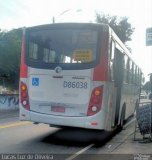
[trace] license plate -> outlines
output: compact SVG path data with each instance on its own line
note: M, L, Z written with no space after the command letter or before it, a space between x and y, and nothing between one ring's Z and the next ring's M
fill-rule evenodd
M61 113L65 112L65 107L57 106L52 106L51 109L51 111L56 112L63 112Z

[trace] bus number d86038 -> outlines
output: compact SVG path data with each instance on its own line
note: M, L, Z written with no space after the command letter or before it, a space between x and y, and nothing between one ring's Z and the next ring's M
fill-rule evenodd
M63 86L65 88L74 88L87 89L87 82L76 82L64 81Z

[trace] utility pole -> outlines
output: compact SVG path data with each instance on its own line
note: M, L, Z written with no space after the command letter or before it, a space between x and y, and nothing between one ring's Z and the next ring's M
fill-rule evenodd
M67 12L72 11L74 10L70 9L66 9L68 10L65 10L59 14L59 15L55 17L54 15L52 18L52 23L56 23L55 22L58 17L62 17L61 16L66 14ZM81 9L77 9L73 11L75 12L81 12L83 10Z

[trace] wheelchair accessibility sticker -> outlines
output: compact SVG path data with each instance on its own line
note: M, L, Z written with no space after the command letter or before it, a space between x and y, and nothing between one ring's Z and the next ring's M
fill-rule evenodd
M32 78L32 86L39 86L39 78Z

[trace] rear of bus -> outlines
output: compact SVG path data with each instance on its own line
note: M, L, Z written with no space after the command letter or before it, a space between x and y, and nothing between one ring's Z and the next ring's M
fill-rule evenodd
M109 32L106 27L98 24L88 24L70 23L68 24L56 24L46 25L28 28L24 31L22 45L20 80L20 120L30 121L38 123L43 123L58 126L67 126L97 129L105 129L105 113L102 108L104 99L104 83L107 79L107 70L108 64L107 60L108 36L106 37L105 31Z

